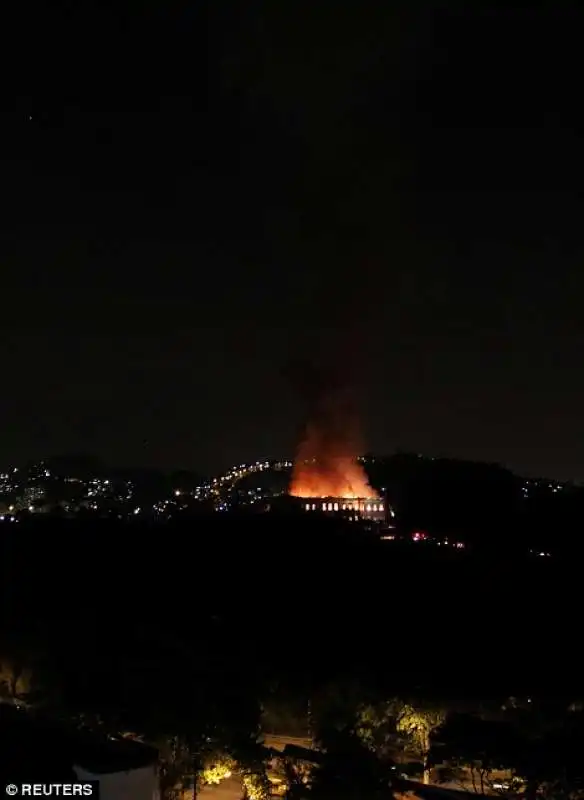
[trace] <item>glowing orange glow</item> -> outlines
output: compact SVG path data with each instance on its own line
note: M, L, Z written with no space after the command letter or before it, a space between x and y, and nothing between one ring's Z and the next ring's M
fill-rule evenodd
M290 490L291 495L302 498L323 497L331 497L348 499L377 497L377 493L372 489L367 480L364 470L356 460L349 457L334 457L323 461L310 461L306 463L302 460L297 461L294 467Z
M377 494L370 486L364 469L357 459L357 455L361 450L360 432L352 394L346 383L344 372L330 365L326 369L309 371L305 385L308 400L307 417L308 424L297 453L289 489L291 495L302 498L326 498L337 499L377 498ZM333 510L333 503L328 510Z

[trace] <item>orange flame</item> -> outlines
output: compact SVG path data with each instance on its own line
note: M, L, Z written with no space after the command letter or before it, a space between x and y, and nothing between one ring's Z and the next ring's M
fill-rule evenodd
M307 409L308 424L294 464L289 493L297 497L376 498L377 494L370 486L364 469L357 459L360 448L359 426L353 396L343 371L330 365L322 370L308 369L303 372L303 386L309 405Z
M340 457L335 459L328 459L325 463L319 462L297 462L294 467L290 490L291 495L302 498L315 497L336 497L345 499L366 498L377 498L377 493L370 487L363 469L356 460L346 457Z
M348 440L343 437L336 438L331 442L318 426L310 425L307 430L307 435L298 452L298 456L293 469L292 478L289 491L291 495L298 497L335 497L347 499L362 498L378 498L377 494L370 486L364 469L355 456L349 454Z

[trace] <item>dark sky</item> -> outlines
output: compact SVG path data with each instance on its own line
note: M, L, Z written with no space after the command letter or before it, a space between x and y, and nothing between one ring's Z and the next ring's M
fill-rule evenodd
M565 2L540 10L503 11L499 3L324 2L144 2L89 3L18 4L18 16L3 20L0 245L3 297L0 464L61 452L92 452L113 463L216 470L238 462L293 453L301 407L288 380L288 363L308 355L319 365L346 349L346 376L360 384L367 447L379 453L403 449L506 463L527 473L584 479L583 307L581 57L584 14Z

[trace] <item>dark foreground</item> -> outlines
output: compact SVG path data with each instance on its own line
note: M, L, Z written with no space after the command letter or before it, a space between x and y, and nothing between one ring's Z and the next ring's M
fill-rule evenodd
M506 556L505 551L464 554L419 548L406 548L343 535L333 527L268 518L239 521L213 519L166 527L48 523L12 528L0 541L2 629L4 638L36 649L55 648L114 663L131 650L144 669L156 646L182 647L206 664L215 663L218 677L250 670L256 675L275 675L281 680L317 682L338 674L356 673L376 681L445 687L467 693L503 692L507 695L577 689L581 667L576 624L579 606L580 564Z

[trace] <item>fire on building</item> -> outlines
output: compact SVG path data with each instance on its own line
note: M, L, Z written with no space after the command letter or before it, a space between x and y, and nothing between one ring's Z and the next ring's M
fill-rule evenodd
M386 505L371 487L363 468L356 458L344 457L331 457L299 461L295 463L290 488L290 495L303 501L302 506L306 512L318 512L339 515L352 520L364 519L382 522L386 520Z
M371 486L364 468L357 455L360 450L360 435L357 414L342 371L337 373L330 367L322 373L310 372L308 384L310 404L306 427L294 463L289 493L306 511L340 515L351 520L372 520L382 522L386 521L386 504Z

